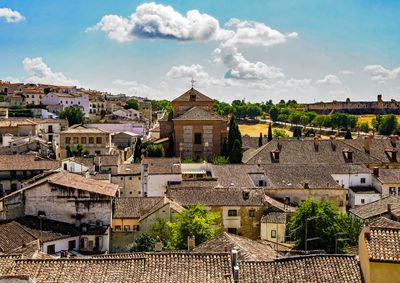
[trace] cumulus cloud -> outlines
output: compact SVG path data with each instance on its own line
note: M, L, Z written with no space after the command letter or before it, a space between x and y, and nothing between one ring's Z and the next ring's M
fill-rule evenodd
M116 86L116 88L115 92L122 92L131 95L143 97L152 97L159 96L160 92L159 91L144 84L138 82L134 80L130 81L120 79L116 79L112 81L112 84Z
M340 73L344 75L351 75L355 73L354 71L350 70L341 70Z
M106 15L93 27L87 29L88 32L96 30L104 31L110 39L120 42L129 42L138 38L161 39L169 39L181 41L215 41L220 45L213 53L213 61L223 63L228 69L225 74L225 78L255 80L261 80L280 79L285 77L282 70L276 67L270 66L262 62L251 62L237 49L242 46L253 47L267 47L284 43L289 39L299 37L296 32L285 34L268 26L263 23L232 18L221 28L218 20L211 16L195 10L190 10L184 15L176 11L170 6L166 6L152 2L143 4L137 7L136 11L127 18L116 15ZM199 66L177 66L170 70L167 77L192 76L207 76L204 72L198 69Z
M18 11L11 10L10 8L0 8L0 18L4 18L6 22L11 23L15 23L20 22L25 20L25 17L21 15Z
M335 75L330 74L328 75L327 75L322 79L316 81L316 84L319 85L335 85L340 84L342 83L340 79Z
M67 78L63 73L59 72L53 72L50 67L48 67L41 57L31 58L27 57L23 60L23 64L24 70L31 76L24 81L28 82L60 85L79 85L78 81Z
M166 6L152 2L143 4L137 7L136 11L128 18L115 15L106 15L94 27L87 29L87 31L100 30L106 32L109 38L121 42L133 41L136 38L152 38L171 39L183 41L194 40L209 40L215 38L220 28L219 23L216 19L206 14L202 14L197 10L189 10L185 16L176 11L170 6Z
M369 65L364 67L364 71L368 72L371 76L371 80L375 81L382 82L389 80L392 80L400 77L400 67L395 68L391 70L383 67L382 65Z
M192 77L196 79L205 79L209 78L209 77L208 73L204 71L203 66L202 66L198 64L194 64L190 65L185 65L173 66L165 75L169 78L184 78Z

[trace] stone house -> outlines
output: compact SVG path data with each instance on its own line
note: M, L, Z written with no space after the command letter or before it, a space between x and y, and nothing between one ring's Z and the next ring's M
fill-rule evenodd
M160 121L160 139L166 138L172 135L174 140L175 151L175 155L186 159L190 158L196 160L203 158L208 159L215 155L220 155L224 138L228 135L226 118L220 116L215 113L212 108L213 104L213 100L193 88L192 88L172 101L173 112L169 115L165 115Z
M121 164L118 168L118 172L111 175L111 182L118 185L119 195L122 197L138 197L142 196L141 185L141 175L140 164Z
M88 95L84 93L76 93L72 94L72 93L51 92L42 97L41 102L43 105L48 106L61 106L61 111L66 108L71 107L77 107L81 109L86 115L88 115L90 110L90 106Z
M226 232L243 236L252 239L258 239L260 235L260 222L265 208L269 206L268 202L268 198L265 194L263 189L252 188L248 189L238 188L168 188L167 197L185 207L198 204L203 204L209 211L219 213L221 217L221 224Z
M112 222L112 198L116 196L117 192L117 185L86 178L79 175L65 171L46 174L38 178L32 180L23 188L0 199L0 219L7 220L25 216L37 216L42 215L49 219L73 225L80 229L85 236L80 239L79 250L87 252L101 252L108 251L109 247L109 228Z
M373 183L376 188L382 196L399 196L400 198L400 169L381 168L375 167L377 168L373 168Z
M59 168L60 164L58 161L48 159L36 156L35 154L25 154L21 155L0 155L0 195L2 196L13 192L21 188L23 182L33 177L41 174L44 172L52 170Z
M68 157L67 149L67 145L73 146L77 146L79 144L83 145L84 149L88 150L90 155L107 155L111 153L112 148L111 137L110 133L104 131L96 128L89 128L83 125L76 125L71 127L67 130L60 132L60 154L59 158L63 159Z
M14 136L33 136L37 135L37 124L34 122L28 119L9 119L11 118L6 119L2 118L4 119L0 119L0 137L2 140L2 136L6 134L11 134Z
M113 112L112 111L112 115L116 116L120 118L132 120L136 120L136 121L140 120L140 113L138 110L132 109L120 109Z

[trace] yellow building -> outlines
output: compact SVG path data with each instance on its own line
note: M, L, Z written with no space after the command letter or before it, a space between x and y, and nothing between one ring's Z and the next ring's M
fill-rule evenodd
M400 282L400 223L383 217L376 220L370 224L366 224L360 234L359 239L359 255L360 263L364 279L366 283L373 283Z

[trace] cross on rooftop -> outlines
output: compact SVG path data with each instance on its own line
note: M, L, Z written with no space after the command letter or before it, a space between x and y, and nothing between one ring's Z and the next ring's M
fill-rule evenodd
M192 89L194 86L195 81L196 82L192 76L191 83Z

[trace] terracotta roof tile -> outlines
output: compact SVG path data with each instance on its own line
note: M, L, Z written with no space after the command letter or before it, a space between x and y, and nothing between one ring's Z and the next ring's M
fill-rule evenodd
M153 208L157 204L161 202L164 204L164 197L122 197L114 199L114 211L113 218L140 218Z
M400 197L391 196L387 196L379 200L360 206L349 210L349 212L353 214L362 219L366 219L382 215L383 214L388 213L388 204L390 204L392 210L400 208Z
M375 261L392 262L400 263L400 228L395 229L387 228L379 228L371 227L370 233L370 237L365 239L369 257L371 261Z
M190 89L180 96L174 99L173 102L176 101L190 101L191 99L191 97L195 96L195 101L204 101L213 102L213 99L212 99L205 95L193 88Z
M58 168L60 165L59 161L52 160L38 157L34 154L20 154L16 155L0 155L0 171L19 170L50 170Z
M200 120L204 121L205 120L209 120L226 121L226 119L212 111L208 111L200 107L193 107L191 108L181 115L177 117L172 119L172 120L176 121L177 120Z

